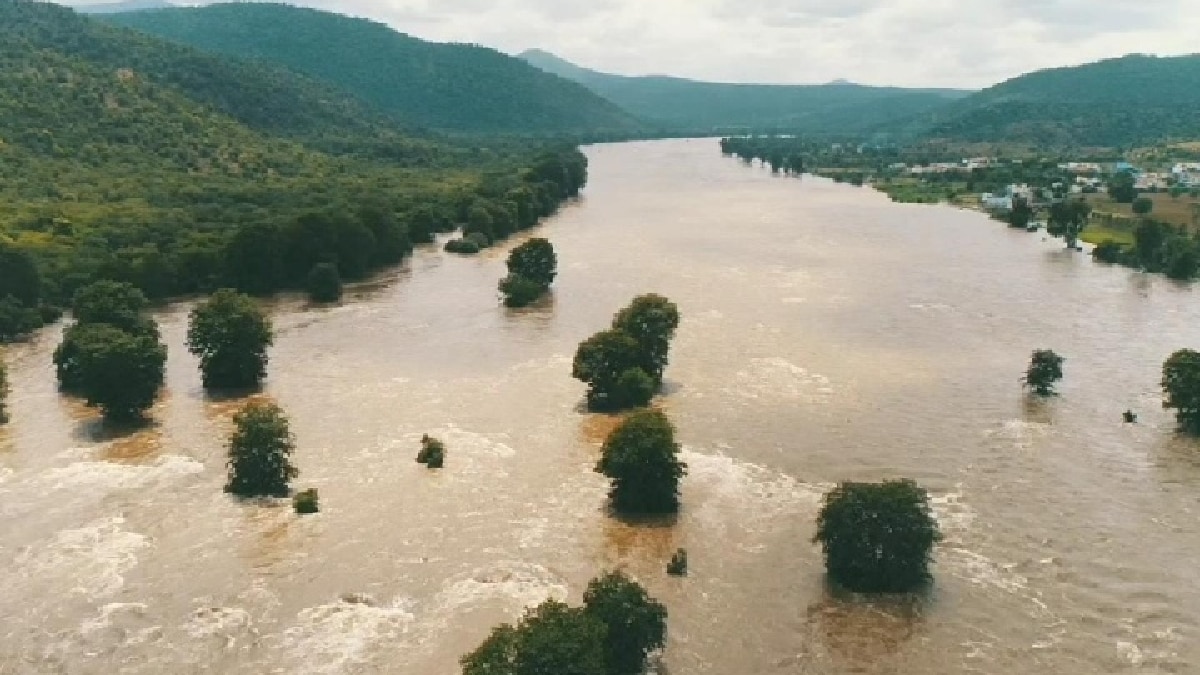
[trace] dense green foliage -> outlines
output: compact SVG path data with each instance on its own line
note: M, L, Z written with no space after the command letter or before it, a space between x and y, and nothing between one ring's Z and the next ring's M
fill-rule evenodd
M1160 57L1133 55L1080 66L1050 69L1023 75L936 110L927 122L927 135L966 141L993 141L1026 142L1042 147L1125 147L1148 144L1167 139L1194 139L1200 136L1200 118L1194 112L1200 108L1200 56Z
M302 515L307 515L314 514L319 512L319 497L317 488L312 488L296 493L293 498L293 507L296 513Z
M928 567L933 546L940 538L937 523L931 514L927 492L911 481L901 480L878 483L843 483L826 495L817 522L818 531L813 539L823 545L827 571L832 580L855 592L905 592L914 590L929 581Z
M295 446L288 422L282 410L272 403L252 402L243 408L234 418L236 429L230 440L228 464L229 475L225 491L240 497L286 497L289 493L289 482L299 474L290 461Z
M575 148L521 139L420 139L400 134L388 121L327 86L272 66L231 60L114 27L54 5L17 0L0 5L0 263L0 337L14 338L55 314L51 306L66 304L77 289L101 278L129 282L153 300L231 287L258 295L302 286L317 262L336 262L343 278L353 280L401 260L415 243L466 224L469 209L515 214L513 222L529 228L577 193L586 179L586 161Z
M319 303L332 303L340 300L343 293L343 283L336 263L322 262L315 265L308 274L306 281L306 290L310 300Z
M543 238L533 238L516 247L510 254L507 261L508 276L499 282L499 289L504 297L506 307L523 307L530 304L546 293L557 275L557 258L551 243Z
M1049 396L1054 394L1054 385L1063 378L1062 365L1065 359L1051 350L1037 350L1032 353L1031 361L1023 378L1024 384L1040 396Z
M967 93L953 90L916 90L865 86L840 83L821 85L767 85L711 83L668 77L629 77L604 73L582 68L540 50L530 50L521 55L523 59L546 71L577 82L634 114L664 129L682 129L700 131L718 129L780 129L808 133L841 133L873 130L936 108Z
M1200 353L1190 349L1182 349L1171 355L1163 365L1162 385L1165 395L1163 407L1174 409L1180 430L1193 435L1200 435Z
M604 444L601 458L595 469L612 480L610 495L613 507L617 512L630 515L675 513L679 507L679 482L686 472L686 464L678 459L680 448L674 437L674 428L662 411L642 410L631 414L612 432Z
M109 20L141 31L217 53L278 64L338 86L400 119L428 128L491 132L539 132L631 131L639 128L635 118L579 85L551 75L498 51L476 45L431 43L396 32L381 23L281 4L233 3L202 7L180 8L115 15Z
M1128 247L1112 241L1101 242L1091 253L1097 262L1116 263L1153 273L1162 273L1175 280L1186 281L1200 276L1200 232L1189 232L1185 227L1173 226L1146 217L1133 230L1133 245Z
M153 403L164 381L167 351L155 334L127 332L110 324L100 323L83 323L72 327L69 339L72 346L72 368L79 392L90 406L99 408L107 421L126 423L139 421Z
M677 307L663 296L648 294L639 297L615 315L611 329L597 334L580 344L574 358L572 376L589 385L587 400L590 409L612 411L645 406L661 387L663 374L668 360L669 345L680 319Z
M205 302L195 307L191 312L187 343L190 352L199 358L205 389L232 389L257 387L266 375L267 351L273 340L273 334L269 318L253 299L229 289L221 289Z
M505 624L498 626L476 650L462 659L463 675L639 675L645 671L651 654L662 649L665 643L667 612L664 606L648 595L642 587L621 572L612 572L591 581L584 595L584 607L573 608L554 600L548 600L527 612L516 626Z
M1047 226L1048 233L1054 236L1063 238L1068 248L1076 248L1080 235L1087 224L1091 209L1087 202L1081 199L1065 199L1051 204Z
M1153 209L1153 201L1148 198L1143 197L1139 197L1134 199L1131 204L1133 213L1139 216L1145 216L1151 213Z

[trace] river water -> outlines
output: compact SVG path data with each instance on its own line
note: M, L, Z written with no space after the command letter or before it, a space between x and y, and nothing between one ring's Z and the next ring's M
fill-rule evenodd
M287 506L241 505L224 495L224 445L238 401L208 400L183 342L188 306L175 306L159 316L170 351L167 390L153 412L156 425L132 435L109 437L83 407L56 394L50 358L57 331L8 350L13 422L0 432L0 673L449 673L494 625L549 596L577 601L589 577L618 565L640 578L671 611L666 667L673 674L1200 673L1200 446L1175 437L1157 388L1161 362L1176 348L1200 345L1200 305L1191 289L1064 252L1059 245L953 208L895 205L878 193L815 179L783 178L720 156L715 140L623 144L590 148L592 180L584 198L538 230L557 246L561 271L552 302L519 313L500 308L495 293L506 249L467 259L422 250L400 271L356 290L337 308L309 308L292 299L271 306L278 333L265 394L289 412L298 441L299 487L319 487L323 513L300 519ZM612 419L580 412L582 385L569 377L573 349L635 295L653 290L673 298L684 314L660 404L677 424L689 470L677 523L627 526L605 514L605 480L591 470ZM922 597L881 600L839 597L825 587L819 548L810 543L821 496L834 482L911 476L930 489L946 540L936 549L935 586ZM1028 401L1017 382L1032 349L1053 348L1067 358L1061 398ZM413 461L424 432L447 441L447 469L431 473ZM669 579L662 567L680 545L690 552L691 576ZM1127 407L1141 414L1138 426L1121 423Z

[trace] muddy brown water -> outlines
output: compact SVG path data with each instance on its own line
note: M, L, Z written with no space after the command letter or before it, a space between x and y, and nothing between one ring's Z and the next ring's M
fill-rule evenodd
M323 512L300 519L288 507L238 504L223 494L224 444L238 401L206 400L194 360L183 349L186 304L159 315L170 349L168 387L146 431L108 439L90 411L56 394L50 358L58 331L7 350L13 422L0 432L0 673L451 673L493 625L550 596L577 601L589 577L617 565L639 577L670 609L669 671L672 675L786 673L1200 673L1200 446L1175 437L1157 388L1161 363L1175 348L1200 346L1200 305L1194 290L1062 251L1060 245L952 208L896 205L877 193L816 179L785 179L720 156L715 141L698 140L591 147L592 180L584 198L538 230L558 248L561 272L552 301L526 312L506 311L495 300L505 249L471 260L423 250L401 270L354 291L339 308L311 308L287 299L271 306L278 332L265 393L289 412L298 441L299 487L319 487ZM603 478L591 471L611 419L579 412L582 387L568 376L573 349L634 295L650 290L669 295L684 312L661 403L677 425L690 469L683 488L684 511L675 524L630 527L607 516ZM904 476L930 488L946 539L936 550L935 585L924 597L875 601L834 596L825 586L819 549L810 543L820 497L834 482ZM1017 382L1032 349L1050 347L1067 357L1062 396L1044 403L1027 401ZM431 474L413 460L424 432L448 442L447 468ZM669 579L662 567L680 545L690 551L691 576ZM1127 407L1141 414L1138 426L1121 423Z

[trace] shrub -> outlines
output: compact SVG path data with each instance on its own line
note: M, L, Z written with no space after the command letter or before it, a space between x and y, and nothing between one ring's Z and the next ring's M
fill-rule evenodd
M611 479L610 497L614 508L619 513L636 515L675 513L679 508L679 482L686 472L686 464L678 459L679 447L674 438L674 428L661 411L642 410L632 413L611 434L603 445L601 458L595 470Z
M476 231L464 235L465 239L476 244L480 250L487 248L491 245L492 240L487 233Z
M37 310L33 308L26 307L17 299L11 295L0 298L0 342L9 342L25 336L38 329L43 323Z
M417 462L425 465L431 469L438 469L443 468L446 451L444 443L437 439L424 435L421 440L421 449L418 454L417 458Z
M675 552L667 566L666 570L668 575L675 576L686 576L688 569L688 558L686 549L680 548Z
M557 274L557 258L552 244L544 238L533 238L516 247L510 254L507 260L507 266L510 276L521 277L547 288L554 282Z
M195 307L191 313L187 344L190 352L199 358L205 388L243 388L259 386L266 373L267 350L274 339L269 319L253 299L230 289L218 290L208 301Z
M833 581L855 592L907 592L917 588L929 581L928 566L933 546L940 538L936 522L931 514L927 492L911 481L899 480L880 483L843 483L825 497L817 522L817 533L813 540L822 543L828 574Z
M615 400L617 407L622 409L643 407L649 404L658 388L653 379L640 367L626 369L618 378L615 388Z
M1098 262L1114 264L1121 263L1124 258L1124 247L1112 239L1106 239L1094 247L1092 254L1094 260Z
M295 512L301 515L314 514L319 512L318 491L315 487L299 492L293 497L293 504Z
M547 288L541 284L521 276L511 274L499 282L499 290L503 294L505 306L512 308L526 307L534 302L546 292Z
M464 238L448 240L443 249L447 252L465 255L472 255L478 253L481 249L477 242Z
M148 322L152 324L144 315L149 303L144 294L131 284L106 280L94 283L79 290L74 296L72 310L75 320L81 324L108 324L130 333L143 333L149 330Z
M337 265L327 262L316 264L309 272L306 282L306 290L311 301L319 303L332 303L340 300L343 293L343 286Z
M1132 202L1131 208L1134 214L1144 216L1149 214L1153 209L1154 204L1151 199L1144 197L1137 197Z
M1026 386L1032 389L1038 396L1049 396L1054 394L1054 385L1063 378L1062 366L1064 359L1051 350L1035 350L1032 355L1030 364L1023 379Z
M225 491L240 497L286 497L289 492L289 482L299 474L289 460L295 448L288 421L280 408L272 403L252 402L242 409L234 418L236 429L230 440L228 465L229 476Z
M1177 422L1180 430L1193 435L1200 435L1200 353L1189 349L1182 349L1171 355L1163 365L1162 385L1165 395L1163 407L1175 410Z

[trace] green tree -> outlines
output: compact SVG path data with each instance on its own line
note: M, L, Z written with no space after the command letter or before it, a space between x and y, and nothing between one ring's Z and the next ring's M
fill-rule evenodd
M602 456L595 469L611 479L610 497L614 508L619 513L634 515L675 513L679 508L679 482L686 472L686 464L678 459L680 448L674 437L675 429L662 411L642 410L631 414L613 431L603 445Z
M1023 379L1024 384L1040 396L1049 396L1054 394L1054 385L1063 378L1062 366L1064 359L1051 350L1035 350L1032 355L1030 364Z
M680 322L680 315L677 306L662 295L648 294L635 298L629 306L623 309L614 317L613 328L630 336L638 343L640 354L639 365L657 384L661 384L663 375L668 362L668 355L670 343Z
M36 306L41 296L42 284L41 276L33 257L26 251L0 239L0 298L11 296L25 306Z
M254 300L231 289L222 289L213 294L209 299L192 310L187 341L189 351L199 359L205 389L232 389L257 387L266 375L267 351L274 340L270 320Z
M42 325L42 319L37 309L25 306L12 295L0 297L0 342L7 342L15 340L35 331Z
M526 307L534 302L546 293L547 287L537 282L522 276L511 274L500 281L498 288L504 298L504 304L508 307L515 308Z
M506 624L497 627L478 649L462 658L463 675L617 675L605 668L605 625L581 608L574 608L553 600L548 600L537 607L529 610L516 627Z
M130 333L152 333L157 337L157 329L153 321L143 315L150 304L144 294L130 283L103 280L87 286L77 291L73 299L72 312L78 324L107 324Z
M306 283L307 292L311 301L319 303L330 303L339 301L343 293L343 286L337 265L327 262L316 264L309 272Z
M664 647L667 633L667 609L648 594L644 588L621 572L611 572L590 582L584 595L584 612L606 626L605 653L608 674L631 675L645 672L649 656Z
M853 591L873 593L907 592L918 588L930 579L928 568L933 547L940 538L937 524L931 513L927 492L908 479L878 483L843 483L827 494L817 520L817 532L813 540L822 544L828 574L832 580Z
M73 327L74 334L72 338L74 367L78 380L78 390L90 406L100 408L106 420L125 423L138 421L152 405L164 381L167 352L154 333L131 334L109 324L99 323L92 324L84 323Z
M1175 410L1177 422L1180 430L1193 435L1200 435L1200 353L1189 349L1182 349L1171 355L1163 365L1162 385L1165 395L1163 407Z
M1033 218L1033 211L1026 199L1017 197L1013 199L1012 208L1008 215L1008 222L1011 227L1022 229L1026 229Z
M1081 199L1072 199L1055 203L1051 207L1049 215L1047 231L1053 236L1060 237L1064 239L1068 248L1076 248L1079 237L1087 223L1091 210L1087 203Z
M1177 235L1169 239L1164 249L1165 267L1164 272L1171 279L1183 281L1195 278L1200 271L1200 253L1197 242L1187 235Z
M1146 216L1153 210L1154 202L1150 199L1146 197L1137 197L1132 202L1132 212L1137 215L1142 216Z
M642 353L636 340L623 332L616 330L599 332L579 345L573 363L572 377L588 384L587 401L592 410L622 410L627 403L627 395L620 385L622 377L629 371L637 369L642 361Z
M557 258L553 246L546 238L533 238L516 247L510 254L507 261L508 274L522 277L548 288L556 278L557 272Z
M236 428L230 442L228 465L229 475L225 491L240 497L286 497L289 493L291 480L299 474L290 461L295 446L287 418L277 405L261 402L252 402L233 417Z
M1135 179L1132 173L1128 171L1124 171L1116 173L1109 182L1108 187L1108 192L1110 196L1115 202L1120 203L1129 204L1133 202L1137 195L1135 184Z

